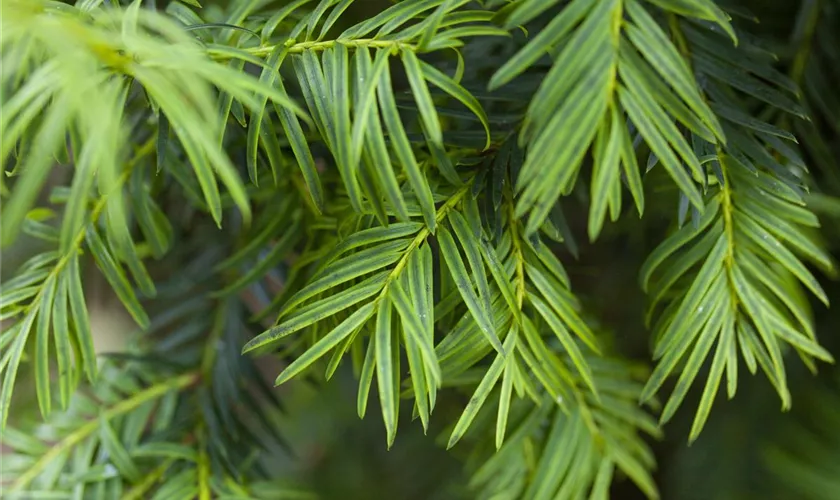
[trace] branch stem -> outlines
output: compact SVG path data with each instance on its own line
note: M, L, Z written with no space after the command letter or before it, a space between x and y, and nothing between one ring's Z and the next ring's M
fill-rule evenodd
M108 421L126 414L147 402L161 397L170 391L182 389L196 382L198 378L198 372L190 372L152 386L136 394L128 399L122 400L101 413L101 417ZM11 485L11 491L19 491L26 486L33 480L55 459L62 454L70 450L96 431L100 425L99 418L88 421L56 444L39 459Z
M163 476L166 471L175 461L174 459L170 458L164 461L143 478L139 483L126 493L123 496L121 500L141 500L144 496Z
M298 54L307 51L323 51L332 47L338 44L351 48L365 47L374 48L386 48L396 51L407 50L416 51L416 46L402 41L392 40L366 39L354 39L352 40L336 40L314 41L295 42L294 40L288 40L284 43L241 49L251 55L259 57L266 57L272 53L279 47L285 45L287 48L287 53L294 54ZM230 59L230 54L214 53L212 49L207 51L213 59L220 60Z
M377 299L377 302L387 294L391 282L398 277L407 264L409 258L415 249L419 247L431 234L428 226L424 226L418 233L387 278L382 291ZM437 212L435 217L436 225L439 225L453 208L460 202L466 193L470 191L472 178L470 179L443 204Z

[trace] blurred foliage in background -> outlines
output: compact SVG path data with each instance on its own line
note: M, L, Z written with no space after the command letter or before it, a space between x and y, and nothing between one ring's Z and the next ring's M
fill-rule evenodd
M835 263L840 251L840 0L78 0L0 0L0 42L2 285L0 300L1 496L5 498L253 498L402 499L517 498L840 499L840 341L840 290Z

